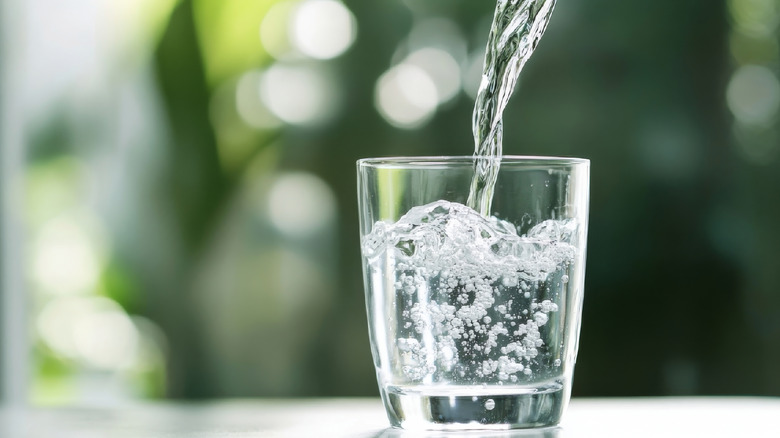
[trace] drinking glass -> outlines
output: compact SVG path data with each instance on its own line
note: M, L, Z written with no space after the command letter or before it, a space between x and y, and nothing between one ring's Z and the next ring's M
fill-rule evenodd
M500 159L465 157L406 157L362 159L357 162L361 245L370 341L381 396L391 425L407 429L451 430L537 428L557 425L569 400L579 337L584 280L589 198L589 160L572 158L505 156ZM483 215L466 206L477 160L485 160L480 167L500 166L489 215Z

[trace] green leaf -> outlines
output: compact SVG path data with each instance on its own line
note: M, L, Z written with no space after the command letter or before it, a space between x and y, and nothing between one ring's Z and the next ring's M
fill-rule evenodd
M203 53L206 72L210 84L213 88L222 81L244 72L249 69L263 65L271 58L262 45L260 38L260 27L267 12L278 0L193 0L194 12L198 35Z

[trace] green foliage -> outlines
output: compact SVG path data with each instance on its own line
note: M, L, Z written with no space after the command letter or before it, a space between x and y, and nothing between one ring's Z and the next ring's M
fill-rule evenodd
M97 292L119 303L127 312L133 314L143 310L144 303L140 300L143 295L139 294L138 287L132 274L126 270L126 266L117 260L114 260L108 263L101 273L99 283L97 288Z
M266 13L279 0L193 0L194 15L200 44L202 48L204 64L209 84L213 87L225 80L267 63L269 58L260 41L260 26Z
M36 364L31 397L34 402L44 405L60 405L66 403L70 400L75 389L73 380L70 378L78 368L70 361L59 357L38 342L33 351L33 358Z

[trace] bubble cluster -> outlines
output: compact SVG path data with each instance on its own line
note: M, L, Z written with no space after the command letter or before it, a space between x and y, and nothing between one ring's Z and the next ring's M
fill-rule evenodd
M513 383L532 377L542 362L550 367L557 358L545 341L553 331L549 327L560 323L558 300L562 297L551 290L553 278L557 282L557 291L566 286L568 267L577 253L574 243L579 229L574 221L544 221L520 236L513 224L493 217L486 218L464 205L443 201L413 208L396 223L378 222L363 240L363 252L373 269L385 271L392 269L395 306L400 309L394 358L408 381L431 383L446 381L478 383Z

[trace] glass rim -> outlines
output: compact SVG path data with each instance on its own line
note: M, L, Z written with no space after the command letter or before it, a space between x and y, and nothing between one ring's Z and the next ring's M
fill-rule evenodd
M496 161L503 165L539 166L554 167L589 166L591 160L582 158L568 157L542 156L505 155L501 157L476 157L472 155L463 156L398 156L357 159L357 167L392 168L431 168L440 166L444 167L469 165L473 165L475 160L484 161Z

